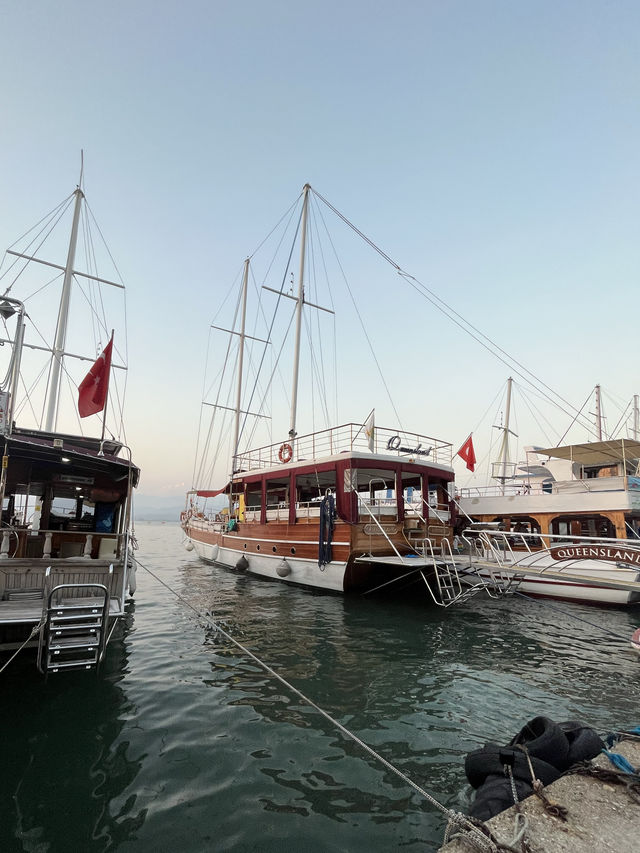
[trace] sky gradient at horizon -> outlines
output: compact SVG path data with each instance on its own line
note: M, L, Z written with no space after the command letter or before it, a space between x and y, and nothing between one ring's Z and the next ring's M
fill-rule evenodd
M640 8L636 2L461 2L330 2L317 6L284 2L114 2L101 7L65 0L55 3L4 4L0 48L3 88L0 245L6 246L75 187L83 148L87 197L127 284L129 329L128 437L142 471L142 493L180 495L190 484L208 327L247 253L255 247L308 181L395 259L578 407L598 382L622 405L638 388L633 369L638 349L627 315L633 310L639 264L640 134ZM376 337L392 383L402 370L416 373L398 402L416 430L461 444L508 376L507 369L431 308L389 285L389 329ZM360 388L343 396L344 420L357 420L385 402L368 390L364 351L354 344L349 377ZM539 424L522 409L521 444L541 443ZM380 287L373 265L362 267L362 300ZM369 306L372 324L380 320L380 304ZM558 433L569 424L556 414Z

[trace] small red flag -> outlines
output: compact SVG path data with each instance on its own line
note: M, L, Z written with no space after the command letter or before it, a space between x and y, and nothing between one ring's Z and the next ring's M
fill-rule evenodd
M104 409L106 402L110 373L113 336L107 345L79 386L78 405L79 416L83 418L98 413Z
M465 463L468 470L474 472L476 460L472 439L472 435L470 435L459 450L456 455L460 456Z

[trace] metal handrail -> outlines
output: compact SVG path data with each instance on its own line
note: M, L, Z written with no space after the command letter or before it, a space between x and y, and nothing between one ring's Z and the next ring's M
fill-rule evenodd
M49 589L49 580L51 572L51 565L45 571L45 583L42 614L37 657L37 666L40 672L43 672L42 663L45 635L45 631L49 632L49 621L48 617L51 610L56 608L51 605L53 595L63 589L94 589L102 591L104 595L102 610L100 638L98 645L97 663L99 664L103 658L108 637L108 620L110 609L110 591L106 585L97 583L84 584L80 583L67 583L59 584ZM113 576L113 563L109 568L109 578Z

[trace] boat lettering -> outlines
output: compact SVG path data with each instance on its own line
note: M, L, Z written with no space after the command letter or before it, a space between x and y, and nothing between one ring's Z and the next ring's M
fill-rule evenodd
M422 455L426 456L431 454L432 446L422 450L421 442L417 447L411 448L402 446L402 438L398 435L394 435L387 441L387 449L417 455Z
M640 566L640 550L634 550L622 549L610 546L586 545L584 546L568 546L550 549L550 554L553 559L558 560L572 560L582 558L593 558L605 561L616 562L621 562Z

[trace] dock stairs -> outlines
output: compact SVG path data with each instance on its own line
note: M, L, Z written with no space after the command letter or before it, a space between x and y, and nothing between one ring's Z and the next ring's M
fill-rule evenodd
M110 594L107 586L95 583L62 583L45 589L37 658L38 669L43 673L58 673L64 670L89 670L97 668L104 654L109 633ZM111 566L110 575L114 572Z

